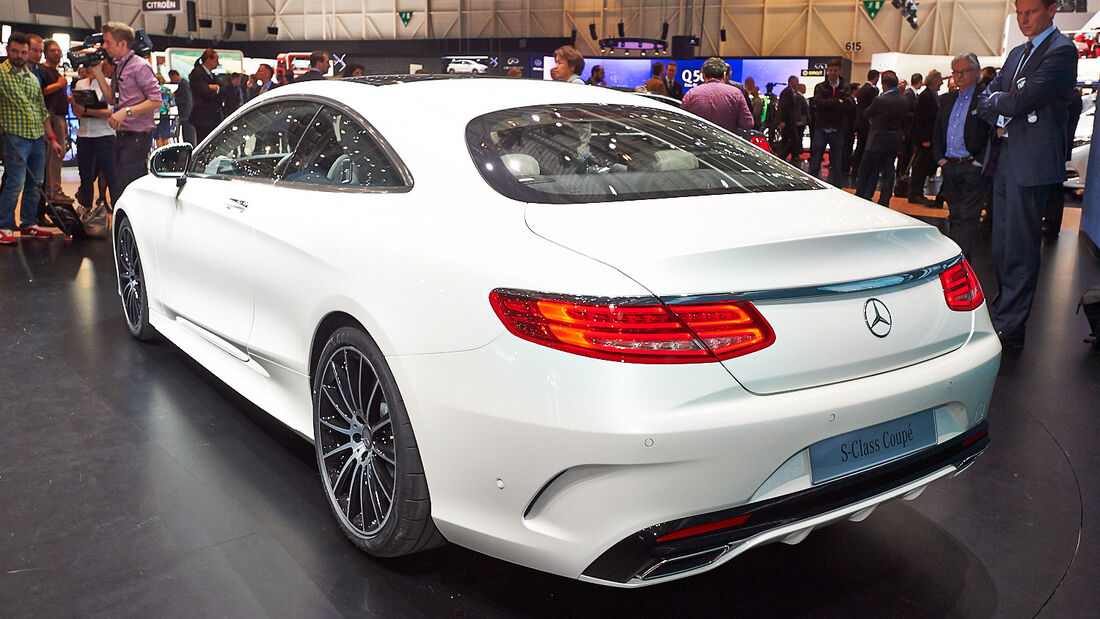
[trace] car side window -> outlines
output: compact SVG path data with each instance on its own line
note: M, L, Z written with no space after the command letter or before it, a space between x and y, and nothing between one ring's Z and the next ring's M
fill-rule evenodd
M317 103L303 101L281 100L265 104L244 113L214 136L192 159L191 173L205 176L228 177L239 177L260 180L275 180L289 162L299 141L321 106Z
M349 114L333 106L325 105L317 115L303 137L294 155L281 176L281 181L305 183L335 187L358 187L381 188L406 186L403 177L372 132Z

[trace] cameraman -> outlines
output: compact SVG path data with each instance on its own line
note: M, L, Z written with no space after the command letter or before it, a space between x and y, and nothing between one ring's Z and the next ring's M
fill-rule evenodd
M143 58L136 56L133 50L135 32L130 26L117 22L109 22L103 26L104 41L103 48L110 57L114 59L116 67L111 85L106 82L100 62L92 67L93 74L113 112L108 119L109 126L116 131L116 169L118 189L121 194L132 181L146 174L148 156L151 150L154 125L154 113L161 105L160 87L150 64Z

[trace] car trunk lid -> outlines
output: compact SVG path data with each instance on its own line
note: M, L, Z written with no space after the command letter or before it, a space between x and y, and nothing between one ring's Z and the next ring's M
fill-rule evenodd
M575 205L530 204L526 214L528 226L538 235L613 266L670 303L688 303L698 299L735 298L751 300L775 330L776 342L767 348L723 363L744 387L756 393L775 393L853 379L918 363L957 348L968 339L973 327L972 313L949 310L935 267L958 256L958 248L930 226L833 189L800 192L766 193ZM875 321L875 313L889 322L889 329Z

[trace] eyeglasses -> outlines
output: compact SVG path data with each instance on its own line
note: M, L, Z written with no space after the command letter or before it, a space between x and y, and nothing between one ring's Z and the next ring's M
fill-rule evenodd
M960 70L962 71L957 70L953 70L950 75L956 76L960 76L966 73L975 71L978 69L968 68L970 69Z

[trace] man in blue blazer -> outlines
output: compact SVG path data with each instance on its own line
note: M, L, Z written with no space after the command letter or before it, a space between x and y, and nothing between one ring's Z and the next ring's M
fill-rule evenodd
M1052 24L1058 6L1056 0L1016 0L1016 18L1021 31L1029 40L1011 50L1001 70L987 88L988 99L980 107L981 116L996 126L1003 139L994 180L994 201L992 251L999 289L992 299L993 323L1005 347L1023 347L1026 322L1032 306L1040 265L1041 221L1049 192L1065 180L1066 131L1069 103L1076 80L1077 51L1074 43Z
M931 140L931 159L942 169L943 177L942 193L949 208L949 235L962 249L965 256L971 258L978 231L981 210L987 183L983 177L983 168L987 161L990 126L977 114L982 98L982 92L978 85L981 68L977 58L972 52L956 56L950 65L957 89L940 97Z

